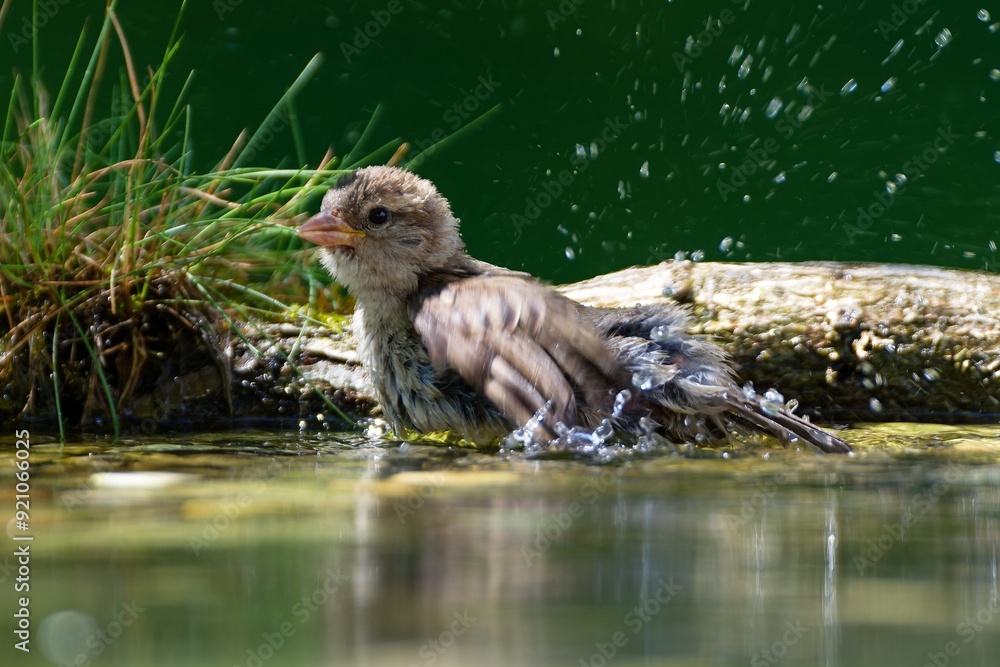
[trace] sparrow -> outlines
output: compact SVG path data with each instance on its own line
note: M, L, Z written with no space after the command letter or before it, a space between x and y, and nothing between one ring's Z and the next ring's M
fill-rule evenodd
M671 302L627 308L591 308L570 300L531 276L469 257L449 203L431 182L396 167L374 166L347 173L323 196L321 211L298 228L299 237L321 246L320 259L335 280L346 287L357 300L352 324L361 362L369 373L384 416L397 431L454 431L474 441L496 438L531 425L533 437L545 443L575 427L594 429L606 421L619 432L638 433L652 426L674 442L716 443L756 430L771 434L787 444L805 443L825 452L850 452L846 442L792 413L782 402L768 401L739 386L725 352L705 337L689 334L690 317L684 307Z

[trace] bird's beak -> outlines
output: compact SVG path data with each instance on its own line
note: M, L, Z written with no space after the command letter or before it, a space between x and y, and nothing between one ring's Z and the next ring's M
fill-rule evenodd
M365 233L350 226L343 218L338 215L327 212L320 212L301 225L297 231L301 238L324 247L334 248L338 247L342 248L355 249L357 240L364 237Z

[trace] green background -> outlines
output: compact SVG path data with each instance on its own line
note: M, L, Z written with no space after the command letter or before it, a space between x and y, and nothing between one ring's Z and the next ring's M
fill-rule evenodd
M422 162L419 169L449 197L473 255L562 282L684 254L707 260L855 260L920 263L994 270L1000 266L993 241L1000 240L1000 142L997 137L1000 85L1000 8L944 2L873 3L679 2L630 1L443 3L407 2L268 2L208 0L190 4L181 23L184 42L167 84L176 95L189 69L198 72L188 98L194 109L195 165L211 169L243 128L255 128L314 54L324 54L323 66L295 103L312 166L331 145L341 156L349 153L378 107L382 110L357 157L395 138L417 143L464 126L496 105L501 107ZM40 33L44 82L56 89L87 17L91 39L96 39L103 2L53 2ZM118 11L138 63L158 64L180 3L125 1ZM17 0L0 28L0 89L9 90L13 71L30 69L30 49L14 47L32 3ZM254 160L262 166L297 163L291 129L278 129ZM547 202L545 185L565 170L573 180ZM613 142L592 146L609 122L626 126ZM860 228L859 210L880 211L879 197L890 205ZM496 83L493 91L475 97L481 79ZM374 37L369 45L354 39L367 26ZM390 19L381 27L371 12ZM933 161L914 162L924 151Z

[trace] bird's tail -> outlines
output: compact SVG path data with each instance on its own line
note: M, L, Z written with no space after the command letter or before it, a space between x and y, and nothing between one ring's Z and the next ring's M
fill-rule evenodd
M826 453L848 453L852 450L847 443L827 431L792 413L783 404L765 398L743 396L741 400L731 401L729 409L734 415L751 423L760 429L776 437L786 444L806 443Z
M643 305L632 309L602 312L595 308L594 319L632 375L633 386L627 408L618 412L626 421L645 415L660 424L667 435L678 440L701 442L724 440L734 434L759 430L772 435L787 444L805 443L827 453L846 453L852 450L844 441L791 412L780 395L771 391L760 397L750 386L745 390L736 385L735 376L723 351L706 339L688 334L689 320L684 310Z

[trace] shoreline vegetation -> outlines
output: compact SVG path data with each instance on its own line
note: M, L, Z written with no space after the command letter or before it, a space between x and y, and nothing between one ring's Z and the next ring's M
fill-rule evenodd
M229 152L206 174L192 170L190 130L194 111L183 101L194 74L189 74L177 99L164 99L160 92L166 69L181 46L180 13L158 67L144 68L134 61L112 0L89 53L87 29L83 30L59 89L51 96L38 78L38 35L33 33L34 67L30 75L16 74L0 140L0 300L0 422L26 421L65 429L80 426L120 434L124 428L239 416L279 398L260 395L256 383L271 375L291 374L301 384L310 384L290 359L298 355L299 340L288 350L270 342L269 327L292 322L337 330L342 324L342 293L305 261L292 224L307 211L307 201L354 164L335 170L338 159L328 151L315 168L267 169L246 166L278 122L290 123L297 138L294 99L320 65L319 55L311 60L254 133L242 132ZM358 165L391 156L391 144L357 160ZM110 72L115 56L125 62L121 72ZM327 398L326 411L348 420ZM317 321L307 313L332 313ZM110 110L101 106L110 95Z

